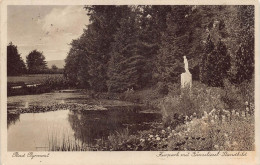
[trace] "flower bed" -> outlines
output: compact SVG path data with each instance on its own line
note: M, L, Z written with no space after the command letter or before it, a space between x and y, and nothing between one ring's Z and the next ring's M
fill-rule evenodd
M210 151L214 150L237 151L249 151L254 150L254 115L251 115L245 111L240 112L234 111L233 112L214 110L213 109L209 114L205 112L202 118L192 117L192 119L188 117L185 118L185 124L179 125L174 129L171 127L164 128L162 123L154 123L154 128L147 131L142 131L130 136L128 130L115 134L109 136L107 141L100 141L95 150L116 150L120 151L124 150L153 150L158 151L162 150L169 151L183 151L187 150L192 151Z

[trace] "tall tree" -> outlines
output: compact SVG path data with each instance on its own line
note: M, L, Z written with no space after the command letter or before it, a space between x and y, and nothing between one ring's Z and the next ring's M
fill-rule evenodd
M139 6L137 17L139 24L139 28L138 33L140 45L139 48L140 53L144 58L144 66L142 70L141 81L141 87L148 87L157 83L156 79L154 77L156 60L156 56L158 53L161 44L162 38L162 33L165 32L166 28L167 28L166 19L167 14L169 14L171 10L171 6L152 6L148 5L150 6Z
M112 45L111 49L111 59L109 63L108 76L109 74L108 86L110 91L123 91L129 88L139 89L153 85L155 81L153 79L154 61L159 48L161 36L161 32L166 29L164 19L161 19L160 14L165 15L165 13L169 12L169 6L164 7L142 6L129 6L130 11L122 18L120 22L120 26L114 36L115 41Z
M42 54L44 53L36 50L33 50L33 52L32 50L26 58L26 61L28 69L28 73L33 74L35 74L44 73L44 72L47 68L47 64L45 60L45 56Z
M25 74L26 72L26 67L24 62L21 56L18 52L17 46L13 45L12 42L8 44L7 49L7 74L8 76L12 76L16 75Z
M209 56L210 57L214 56L210 54L213 54L215 47L214 43L213 43L210 35L208 35L208 37L206 41L205 48L203 55L201 56L200 73L200 81L203 83L208 84L209 78L211 75L208 74L210 73L209 70L210 68L209 67L211 63Z
M88 71L89 63L86 49L86 44L88 44L88 42L86 42L87 36L86 38L85 32L81 37L76 40L73 40L70 45L71 45L71 48L65 60L64 74L70 83L70 84L78 86L84 88L89 88L89 84L88 82L90 78Z
M136 12L133 11L127 14L125 18L121 19L120 23L120 27L115 35L115 41L112 46L111 56L111 60L110 60L108 72L109 78L108 83L107 81L109 91L116 92L120 92L124 91L128 88L140 89L141 81L142 83L141 76L143 74L144 58L141 54L139 47L140 47L142 43L140 43L138 33L139 28L138 23L136 17Z
M223 80L227 78L228 72L230 68L230 57L228 53L227 54L227 49L225 45L222 41L219 41L216 48L207 54L208 58L206 64L205 62L206 67L205 74L207 75L207 79L206 83L211 86L220 87L218 86L223 86Z
M157 61L156 65L157 71L157 75L158 81L160 81L164 83L170 83L177 82L179 78L179 76L183 69L183 56L187 56L187 49L189 42L189 38L188 27L189 29L188 19L186 18L192 8L189 6L172 6L171 13L168 14L166 19L167 23L167 28L165 32L163 33L162 38L162 44L161 42L159 53L157 57Z
M237 35L238 46L235 59L235 64L237 72L236 73L234 80L235 83L240 83L246 80L251 80L253 76L254 72L254 58L255 54L254 50L255 46L254 37L255 30L254 25L254 6L239 6L238 9L238 13L239 29Z
M98 6L92 5L94 6L86 6L85 8L90 18L91 23L85 31L87 38L86 42L89 44L85 47L87 54L89 63L87 71L91 78L88 81L91 89L98 91L107 91L107 86L106 81L108 77L107 76L108 62L110 58L110 51L111 44L114 40L114 35L117 30L119 26L119 22L125 13L129 11L128 6L104 6L96 5Z

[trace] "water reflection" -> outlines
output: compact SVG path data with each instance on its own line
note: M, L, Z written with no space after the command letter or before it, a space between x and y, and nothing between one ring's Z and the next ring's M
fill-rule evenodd
M58 141L58 142L62 141L62 135L66 134L67 137L73 136L73 132L68 121L68 116L69 110L62 110L58 111L54 111L42 113L30 113L20 114L19 122L13 122L14 124L9 125L8 130L8 136L7 145L8 151L31 151L44 150L48 150L48 144L50 139L54 139Z
M149 122L160 121L162 117L158 114L147 114L129 110L119 109L113 109L115 110L99 111L83 111L63 110L51 112L39 113L31 113L8 115L8 151L26 151L49 150L48 144L53 143L60 145L64 139L69 138L71 142L76 141L89 145L95 145L97 139L107 139L108 136L127 127L129 128L130 133L150 128ZM148 124L144 124L144 122L148 122Z
M20 121L20 114L8 114L7 117L7 127L8 129L10 125L14 125L19 119Z
M116 131L120 131L128 126L130 133L131 133L150 128L150 124L146 125L141 123L159 121L161 120L161 115L157 114L150 113L138 113L131 111L127 112L123 110L110 110L108 111L102 111L98 112L92 111L71 111L68 115L68 120L74 132L75 138L79 139L85 143L95 143L96 139L107 139L108 136Z

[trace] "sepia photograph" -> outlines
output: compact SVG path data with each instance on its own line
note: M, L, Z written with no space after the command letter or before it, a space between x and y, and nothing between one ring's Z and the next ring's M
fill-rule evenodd
M1 111L5 111L6 117L6 151L11 153L11 157L23 157L21 153L26 152L30 154L41 153L47 153L101 151L140 151L156 151L160 158L164 152L174 151L176 153L188 151L186 156L202 156L199 151L213 151L201 153L216 157L213 153L233 157L228 153L236 150L237 156L244 156L248 152L256 151L256 141L255 117L256 113L255 84L255 62L256 5L155 5L151 4L119 5L17 5L6 5L6 39L3 43L6 54L1 54L1 58L6 64L6 70L1 75L6 75L6 93L5 110L1 104Z

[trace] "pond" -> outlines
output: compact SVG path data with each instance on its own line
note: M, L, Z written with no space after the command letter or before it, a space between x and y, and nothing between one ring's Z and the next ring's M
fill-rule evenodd
M46 151L53 150L52 146L60 146L65 142L70 145L73 144L78 144L86 146L92 146L96 144L97 140L106 140L110 134L121 131L127 128L131 134L141 130L151 129L151 122L161 122L161 115L156 113L145 113L141 111L126 111L118 108L113 110L114 109L103 111L86 111L66 110L62 110L39 113L9 114L8 115L8 151Z

